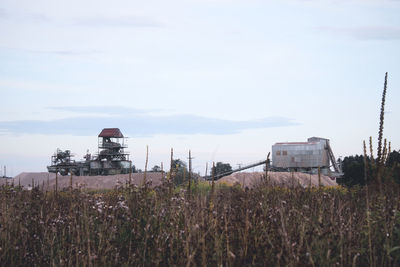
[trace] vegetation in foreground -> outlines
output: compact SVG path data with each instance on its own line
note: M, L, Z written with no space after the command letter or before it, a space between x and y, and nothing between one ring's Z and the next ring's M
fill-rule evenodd
M166 183L152 190L149 186L121 188L101 193L79 191L45 192L35 189L28 191L15 187L2 187L0 191L0 261L2 266L90 265L101 266L119 265L206 266L280 265L311 266L400 266L400 185L384 186L384 194L372 187L347 189L341 188L291 188L287 189L265 185L252 189L224 186L215 188L203 184L194 186L190 193L185 190L173 190L170 184Z

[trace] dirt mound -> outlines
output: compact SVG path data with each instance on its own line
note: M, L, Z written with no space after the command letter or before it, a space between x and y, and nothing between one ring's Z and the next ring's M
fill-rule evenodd
M120 175L98 176L72 176L72 183L74 188L82 187L90 189L110 189L119 185L123 185L129 182L129 174L118 174ZM56 184L56 176L54 173L42 172L24 172L11 179L7 179L8 184L14 183L14 185L20 185L28 188L32 188L32 183L36 186L38 185L46 190L54 189ZM152 185L157 185L161 184L162 176L161 172L150 172L146 174L146 181L152 183ZM58 175L58 188L60 189L69 187L71 182L71 177ZM131 173L131 183L138 185L143 183L144 173Z
M55 179L55 173L41 172L23 172L11 179L14 183L16 185L20 184L20 185L25 187L30 186L32 186L32 182L37 185L38 184L42 184L43 182L47 183L47 181L51 181L49 180Z
M119 185L123 185L129 182L129 174L118 174L120 175L98 176L72 176L72 183L74 188L82 187L90 189L110 189ZM308 187L309 185L318 186L318 175L313 175L296 172L269 172L268 174L270 183L273 184L287 186L299 185L303 187ZM11 179L7 179L8 183L16 185L20 184L26 188L31 188L32 184L41 186L46 190L51 190L55 188L55 174L46 172L24 172ZM243 186L250 187L255 186L261 182L264 172L239 172L219 179L216 183L226 183L232 185L238 183ZM150 172L146 174L146 180L156 186L161 184L162 176L160 172ZM70 176L64 176L58 175L58 189L66 188L70 186ZM137 185L143 184L144 173L133 173L131 176L131 183ZM324 186L337 186L336 181L327 176L321 175L321 184ZM4 184L6 179L1 179L0 184Z
M307 187L311 184L313 186L317 186L319 182L318 175L312 175L304 173L296 172L269 172L268 175L269 181L271 184L282 185L286 186L299 185L303 187ZM240 172L224 177L217 181L217 183L223 183L234 184L238 183L243 186L250 187L255 186L261 182L262 182L262 178L265 173L263 172ZM324 186L336 186L337 184L335 180L333 180L328 176L321 175L321 184Z

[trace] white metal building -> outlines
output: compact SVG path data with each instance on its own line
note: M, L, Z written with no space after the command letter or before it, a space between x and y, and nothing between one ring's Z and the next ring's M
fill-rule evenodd
M304 169L317 168L329 168L330 164L330 155L331 151L328 139L315 137L310 137L312 138L308 138L307 142L283 142L277 143L272 146L272 166L278 168L300 168Z

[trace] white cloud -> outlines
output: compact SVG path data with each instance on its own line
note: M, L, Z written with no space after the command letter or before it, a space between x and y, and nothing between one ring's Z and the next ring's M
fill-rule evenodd
M39 92L48 93L58 91L68 91L72 93L74 92L78 93L78 92L90 90L88 88L80 86L69 86L65 84L53 83L49 82L33 81L26 80L26 81L22 80L0 79L0 86L4 91L8 91L10 92L14 90L25 91Z
M132 16L110 17L105 17L100 16L94 17L89 18L79 19L74 23L79 26L96 27L161 27L164 25L160 22L144 17L136 16Z
M1 8L0 9L0 18L4 18L3 19L8 17L8 15L5 9Z
M235 134L247 129L294 126L299 124L291 119L283 117L267 117L255 120L245 120L239 121L211 118L194 115L179 114L177 115L159 115L151 114L145 110L120 107L103 107L64 107L59 108L60 111L67 110L76 112L80 112L80 116L76 116L62 119L45 120L26 120L0 121L0 128L5 132L17 134L43 134L54 135L65 134L82 136L93 135L99 129L106 127L114 127L123 126L126 131L133 136L151 136L159 134L176 135L195 135L200 134L223 135ZM118 109L117 113L113 112Z
M350 36L357 39L362 40L396 40L400 39L400 27L396 26L365 26L363 27L319 27L318 29L322 31L327 31L336 34Z
M47 23L52 21L50 17L43 13L35 12L11 12L3 8L0 8L0 18L1 18L13 21L18 21L32 23Z

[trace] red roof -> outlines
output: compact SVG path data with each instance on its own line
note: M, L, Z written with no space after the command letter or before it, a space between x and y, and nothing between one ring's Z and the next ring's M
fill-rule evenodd
M124 137L119 128L104 128L98 136L99 137L103 137L118 138L122 138Z

